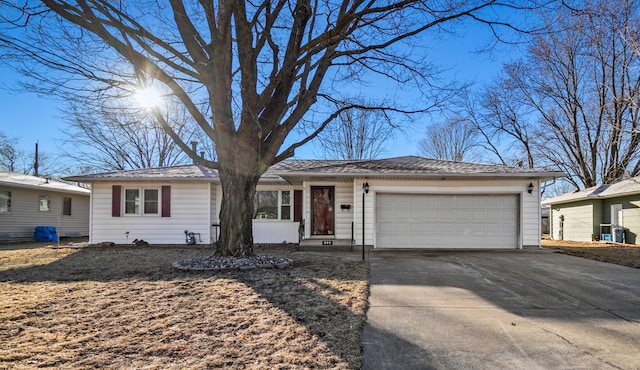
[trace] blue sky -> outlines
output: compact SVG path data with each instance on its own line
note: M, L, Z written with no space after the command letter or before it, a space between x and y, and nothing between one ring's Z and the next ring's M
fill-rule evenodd
M64 136L61 131L67 126L62 119L64 113L58 110L59 102L19 90L16 83L22 77L5 67L0 67L0 121L0 130L8 136L17 138L19 148L29 153L34 151L35 142L39 142L39 150L53 157L59 153L59 147ZM434 62L439 66L448 70L447 76L463 81L475 81L480 85L491 80L499 71L503 63L514 56L514 49L503 45L490 54L478 54L474 51L490 39L490 34L485 27L477 26L468 28L460 28L457 35L437 40L429 47L433 49ZM416 145L424 135L425 128L430 122L427 118L406 127L405 134L396 136L396 141L389 146L384 156L416 155L418 150ZM314 150L313 142L297 150L297 158L313 158L318 149Z
M60 120L56 102L43 98L31 93L22 92L14 86L20 76L6 68L0 68L0 79L9 89L5 87L0 89L0 131L7 135L18 139L18 147L28 152L34 151L35 143L39 141L39 149L52 154L57 152L57 143L54 138L60 137L60 130L64 127L64 123Z

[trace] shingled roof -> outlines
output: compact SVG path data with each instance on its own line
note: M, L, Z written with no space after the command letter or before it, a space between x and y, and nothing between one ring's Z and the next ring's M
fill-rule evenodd
M563 194L553 198L548 199L542 202L542 206L580 201L590 199L602 199L618 197L631 195L640 194L640 176L613 184L604 184L589 188Z
M262 176L263 181L285 181L293 183L305 178L342 179L364 176L372 178L379 177L416 177L420 178L447 177L514 177L537 178L550 178L562 176L562 172L543 169L529 169L512 167L501 165L482 164L431 159L414 156L395 157L397 158L366 160L287 160L274 165ZM219 178L217 171L200 165L179 166L114 172L68 177L71 181L94 181L117 180L121 181L146 179L161 180L171 180L175 179L188 180L207 180L215 181Z
M502 165L460 162L432 159L415 156L404 156L395 158L364 160L340 161L285 161L279 169L281 173L333 173L362 174L456 174L464 175L475 174L533 174L537 175L542 172L550 172L546 170L510 167Z
M86 195L90 195L90 190L79 186L49 179L8 171L0 171L0 186L12 187L39 190L44 190L56 192L71 193Z
M218 179L218 171L201 165L182 165L180 166L162 167L121 171L99 173L66 177L65 180L82 182L89 181L104 181L108 180L129 181L139 181L140 179L163 180L174 180L176 179L189 180Z

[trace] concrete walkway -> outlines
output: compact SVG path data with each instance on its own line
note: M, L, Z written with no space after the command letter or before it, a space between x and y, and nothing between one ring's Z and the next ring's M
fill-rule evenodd
M371 289L367 322L363 331L364 369L640 369L640 270L535 249L522 251L452 252L417 251L413 252L374 252L369 255L371 263Z

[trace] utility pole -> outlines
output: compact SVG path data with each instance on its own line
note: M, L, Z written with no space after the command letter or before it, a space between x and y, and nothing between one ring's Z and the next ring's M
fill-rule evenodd
M35 145L35 153L34 172L34 176L38 177L39 175L39 164L38 141L37 141Z

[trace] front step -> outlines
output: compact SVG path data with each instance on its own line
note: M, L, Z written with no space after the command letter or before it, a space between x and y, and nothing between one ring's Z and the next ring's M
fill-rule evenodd
M299 250L302 251L351 251L355 245L351 239L303 239L299 244Z

